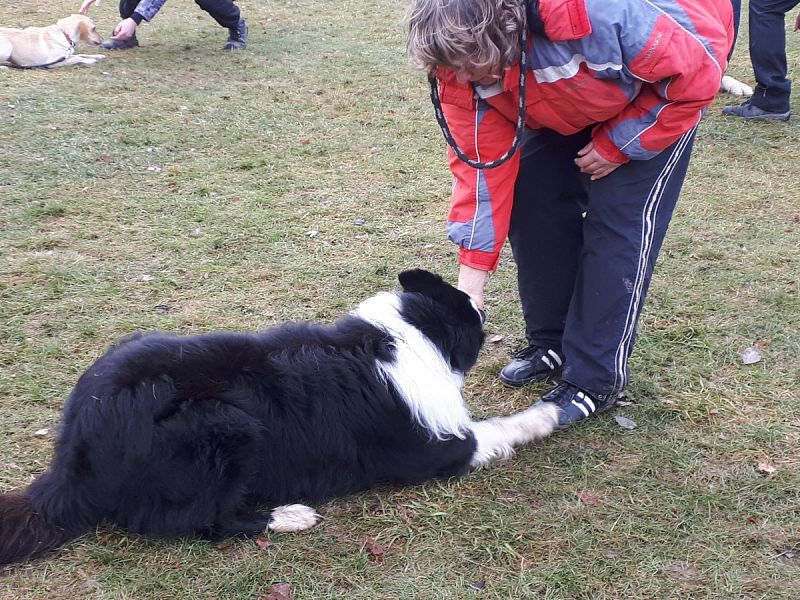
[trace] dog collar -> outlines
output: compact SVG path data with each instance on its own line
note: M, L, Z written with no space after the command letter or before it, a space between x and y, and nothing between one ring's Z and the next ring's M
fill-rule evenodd
M70 46L70 47L74 47L75 45L75 43L71 38L66 32L62 30L62 32L64 35Z

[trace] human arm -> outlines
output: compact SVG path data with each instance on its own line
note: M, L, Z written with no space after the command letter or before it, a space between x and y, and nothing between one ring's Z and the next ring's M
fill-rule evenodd
M84 15L84 16L88 14L89 10L93 5L100 6L102 0L84 0L79 10L79 14Z
M732 30L722 17L707 16L699 31L690 30L667 15L659 15L648 30L645 46L640 46L643 36L617 37L626 70L643 82L639 94L617 115L596 128L593 134L593 147L604 159L619 163L651 158L673 143L699 122L703 112L715 98L726 66L726 58L732 37ZM597 31L607 23L593 21Z
M120 41L128 39L135 35L138 26L142 20L150 21L160 9L167 0L141 0L130 17L124 19L118 23L113 32L112 39ZM89 2L93 0L85 0Z
M515 180L519 164L519 150L504 164L490 169L475 169L464 162L448 147L448 161L453 178L447 227L449 239L459 246L459 263L485 272L495 270L508 232ZM476 100L471 85L457 83L454 78L440 77L440 92L443 113L453 138L462 151L471 159L487 162L497 159L509 149L514 138L515 124L484 100Z

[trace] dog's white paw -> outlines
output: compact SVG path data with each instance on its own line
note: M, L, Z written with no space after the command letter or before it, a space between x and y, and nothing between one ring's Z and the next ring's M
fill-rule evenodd
M297 532L312 528L320 522L322 518L314 509L308 506L300 504L292 504L276 507L271 512L271 517L268 525L268 529L278 532Z
M749 97L753 95L753 89L748 85L730 76L725 75L722 79L720 87L720 91L737 96Z

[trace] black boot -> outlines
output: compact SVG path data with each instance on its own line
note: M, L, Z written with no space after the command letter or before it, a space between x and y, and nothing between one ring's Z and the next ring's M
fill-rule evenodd
M138 47L139 44L135 34L131 37L124 40L115 40L110 38L104 41L100 45L101 48L112 50L123 50Z
M247 45L248 28L244 20L241 17L237 26L229 29L229 36L227 42L223 48L223 50L241 50L245 49Z

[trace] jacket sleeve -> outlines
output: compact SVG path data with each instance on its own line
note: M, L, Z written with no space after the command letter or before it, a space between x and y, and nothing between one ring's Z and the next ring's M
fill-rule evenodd
M133 11L141 15L148 23L156 15L165 3L167 0L141 0Z
M519 149L506 163L491 169L475 169L460 160L452 150L448 147L448 160L453 178L453 184L448 221L448 238L460 247L459 263L481 270L492 271L497 268L500 253L508 234L515 182L519 164ZM486 162L501 157L512 144L516 126L482 100L473 99L471 89L447 89L447 83L442 83L440 90L443 112L456 143L469 158Z
M658 19L645 46L628 64L632 75L643 81L640 93L620 114L599 126L593 134L594 147L604 158L620 163L651 158L676 141L685 133L697 125L704 111L712 102L718 92L721 79L726 67L726 57L733 33L720 26L713 42L687 31L665 16Z

